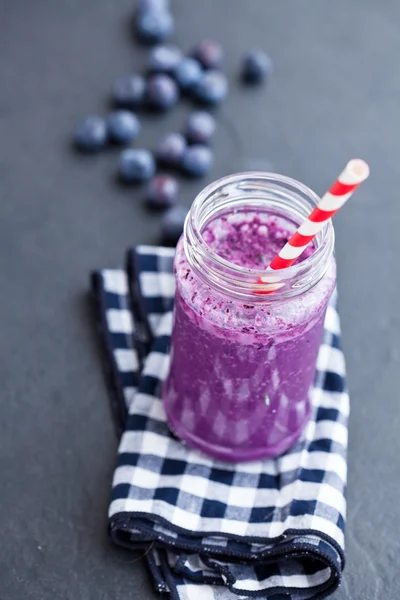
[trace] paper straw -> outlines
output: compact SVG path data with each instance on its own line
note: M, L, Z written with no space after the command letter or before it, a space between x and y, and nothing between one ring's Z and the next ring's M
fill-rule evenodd
M348 163L343 171L329 190L321 199L308 218L304 221L270 264L267 271L273 271L290 267L297 259L326 223L345 203L349 199L360 184L368 178L369 174L369 168L366 162L360 159L352 159ZM275 289L282 287L283 283L278 283L277 275L268 275L266 272L266 276L260 278L259 283L271 283Z

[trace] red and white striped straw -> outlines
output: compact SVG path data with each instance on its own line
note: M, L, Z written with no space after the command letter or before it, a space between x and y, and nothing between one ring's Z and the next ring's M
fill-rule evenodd
M369 175L369 168L366 162L360 159L352 159L348 163L343 171L329 190L321 199L308 218L304 221L278 254L272 261L268 268L268 271L282 269L289 267L293 264L326 223L346 202L361 183L366 180ZM277 283L276 277L271 277L267 275L261 278L260 283L273 283L277 290L282 284Z

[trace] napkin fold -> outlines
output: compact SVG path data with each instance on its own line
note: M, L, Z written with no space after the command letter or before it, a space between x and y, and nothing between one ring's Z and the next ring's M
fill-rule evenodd
M312 393L313 413L301 439L289 452L277 458L235 465L214 460L185 445L170 432L160 397L161 385L168 372L174 289L173 263L174 249L140 246L128 251L125 269L106 269L92 273L91 282L98 326L105 354L105 364L114 418L121 437L109 511L109 531L114 543L143 551L156 590L170 594L172 600L230 600L256 597L273 600L308 600L326 597L339 586L344 565L344 545L347 427L349 400L346 387L344 357L340 347L340 327L335 293L327 309L323 338L318 357L316 378Z

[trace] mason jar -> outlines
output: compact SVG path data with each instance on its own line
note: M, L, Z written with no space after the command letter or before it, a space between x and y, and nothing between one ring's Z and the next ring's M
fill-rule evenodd
M232 175L212 183L197 196L187 217L183 235L178 243L174 263L176 287L169 373L163 387L163 401L170 428L185 443L215 458L227 461L249 461L283 454L298 440L311 415L312 405L311 394L327 304L335 286L334 231L330 220L326 224L296 263L288 268L268 273L268 265L301 223L312 211L319 199L311 189L293 179L276 174L251 172Z

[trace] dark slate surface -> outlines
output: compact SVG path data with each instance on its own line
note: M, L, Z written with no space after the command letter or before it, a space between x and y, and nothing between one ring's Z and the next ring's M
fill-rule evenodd
M85 160L71 153L67 140L76 121L90 112L104 111L106 94L114 78L142 65L145 53L131 44L128 24L133 0L0 1L0 159L1 388L0 455L1 499L0 600L104 599L155 598L142 563L129 553L110 546L105 530L109 488L117 448L99 363L98 351L86 299L89 269L120 264L127 244L157 241L158 218L142 211L139 194L117 188L113 181L116 153ZM348 563L344 582L334 599L399 598L399 561L400 425L398 388L400 362L398 294L400 201L399 100L400 5L397 0L275 1L262 0L173 0L178 22L176 40L186 48L206 35L223 41L232 92L221 112L216 165L208 180L185 185L186 204L207 181L236 170L261 169L271 161L277 171L294 176L322 193L349 157L359 155L370 161L372 177L336 220L342 322L352 398L349 463L349 515L347 533ZM245 91L234 81L240 56L250 45L266 47L274 59L277 70L269 89ZM165 119L147 120L142 142L149 146L161 132L179 127L188 106L181 106Z

